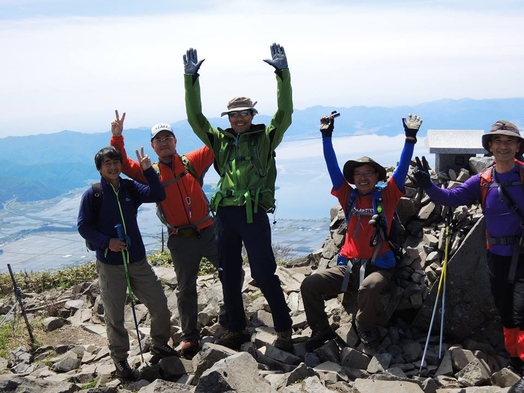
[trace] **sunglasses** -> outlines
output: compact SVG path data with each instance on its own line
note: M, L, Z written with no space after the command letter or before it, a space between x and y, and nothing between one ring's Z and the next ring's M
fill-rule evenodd
M229 117L238 117L240 115L244 117L247 116L251 114L251 111L249 110L243 110L241 111L237 111L229 112Z

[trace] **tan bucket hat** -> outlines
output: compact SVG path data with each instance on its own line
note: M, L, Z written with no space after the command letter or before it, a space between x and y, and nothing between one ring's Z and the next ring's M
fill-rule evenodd
M235 97L228 102L227 107L227 111L221 113L221 117L229 113L234 111L251 110L254 115L259 113L254 107L257 102L253 102L250 98L244 97Z
M375 161L369 157L364 156L353 160L349 160L344 164L343 173L345 178L349 183L354 184L354 170L359 167L367 164L372 166L378 174L378 181L386 181L386 169L380 165Z
M496 135L503 135L517 137L521 143L519 151L517 154L524 154L524 138L522 138L518 129L517 126L510 122L505 120L497 120L491 127L490 132L482 136L482 145L489 153L489 146L488 142L491 140L491 136Z

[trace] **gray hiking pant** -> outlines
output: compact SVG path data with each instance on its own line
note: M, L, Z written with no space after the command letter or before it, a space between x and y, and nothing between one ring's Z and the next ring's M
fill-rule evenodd
M204 256L216 267L218 267L218 255L213 225L200 230L200 238L195 235L185 238L173 234L169 236L168 245L177 279L177 285L176 294L182 332L182 340L186 341L199 339L199 332L197 328L198 306L198 301L197 288L196 284L201 260Z
M325 330L330 327L327 314L326 315L324 301L341 293L341 287L346 269L346 265L338 265L317 272L305 278L301 285L301 294L308 324L313 331ZM354 266L351 273L348 290L358 290L357 301L358 308L355 320L361 331L371 331L376 327L377 315L382 309L382 296L387 291L392 275L392 270L377 269L373 266L368 267L367 274L359 288L359 266Z
M105 264L97 260L96 265L99 276L99 281L102 301L104 306L104 316L111 357L114 361L118 361L127 359L129 348L129 338L125 323L124 311L127 295L127 284L123 265L113 265ZM136 298L146 306L150 314L151 320L150 334L153 345L160 345L167 344L171 336L170 321L170 313L167 306L167 300L161 283L145 257L142 261L128 264L129 276L132 290Z

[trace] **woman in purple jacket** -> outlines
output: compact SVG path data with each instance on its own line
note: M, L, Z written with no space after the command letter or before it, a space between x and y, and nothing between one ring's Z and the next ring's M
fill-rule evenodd
M524 248L522 247L524 238L524 210L523 163L517 160L524 151L524 144L518 128L508 121L500 120L493 124L489 133L483 135L482 140L483 147L495 157L495 163L479 174L473 176L459 187L449 190L440 188L432 183L427 168L415 167L413 174L419 184L432 200L442 205L451 206L467 205L480 200L483 208L486 226L487 258L491 289L503 326L505 347L509 355L513 367L522 377L508 392L524 392Z

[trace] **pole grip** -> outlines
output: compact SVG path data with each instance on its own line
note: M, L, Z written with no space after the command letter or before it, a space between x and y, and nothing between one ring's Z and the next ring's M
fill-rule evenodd
M120 223L115 225L115 229L117 230L117 233L119 240L124 241L125 241L125 238L122 226Z

